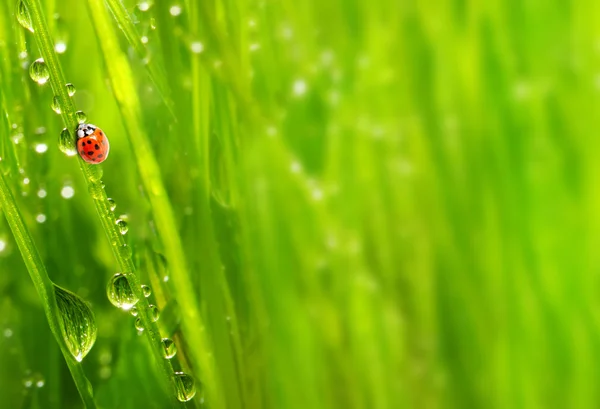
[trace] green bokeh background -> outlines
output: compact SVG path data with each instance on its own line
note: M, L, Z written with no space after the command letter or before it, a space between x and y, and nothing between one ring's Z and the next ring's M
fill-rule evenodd
M164 255L165 236L156 230L152 207L127 132L131 103L141 114L140 130L151 143L173 211L201 314L226 407L289 409L350 408L388 409L407 408L597 408L600 347L598 276L600 265L600 164L597 137L600 126L600 3L592 1L440 0L307 0L123 1L135 24L138 53L112 19L110 30L120 41L112 50L121 60L109 60L99 46L110 34L95 28L91 7L97 0L44 0L42 4L54 42L67 46L58 56L67 81L76 85L75 103L110 138L111 152L103 167L105 189L129 223L128 239L143 282L153 286L152 302L161 309L160 330L177 341L179 366L196 377L199 394L184 406L218 408L202 398L202 374L185 353L195 348L181 331L178 295L168 281L170 261ZM58 150L58 136L64 125L50 107L53 94L48 84L40 86L29 79L28 66L41 55L32 35L16 23L13 1L0 1L0 163L52 280L89 301L96 316L99 339L82 364L101 408L166 408L173 404L143 336L138 335L131 317L109 304L104 287L117 267L76 160ZM0 222L0 408L80 408L81 402L4 217ZM113 85L125 80L132 92L119 102ZM118 78L122 64L130 67L133 77ZM63 198L65 186L74 189L73 198ZM48 152L35 151L43 143Z

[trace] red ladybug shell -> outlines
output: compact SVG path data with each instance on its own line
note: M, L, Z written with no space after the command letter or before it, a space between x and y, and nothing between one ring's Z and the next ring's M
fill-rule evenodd
M77 150L82 159L88 163L94 164L98 164L106 160L110 148L108 139L102 130L94 125L90 124L79 124L76 131L77 139Z

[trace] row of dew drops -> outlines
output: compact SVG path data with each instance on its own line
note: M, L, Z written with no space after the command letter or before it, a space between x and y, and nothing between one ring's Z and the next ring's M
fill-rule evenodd
M107 295L111 303L115 306L130 313L135 318L135 326L138 331L144 331L144 326L141 317L138 316L138 311L137 304L139 299L126 276L121 273L116 273L109 282L107 288ZM195 382L193 377L183 372L175 372L174 377L176 386L177 398L180 402L185 402L191 400L195 396L196 392ZM177 351L176 346L172 339L168 338L161 339L163 357L166 359L171 359L176 355ZM158 309L155 305L149 304L150 319L154 322L158 321L160 315ZM150 287L146 285L141 286L143 295L147 298L151 296L151 291Z
M142 319L138 315L138 310L136 306L139 300L132 288L126 276L118 272L109 282L107 286L107 295L111 303L122 310L130 312L136 318L135 326L138 331L144 331ZM196 394L195 382L193 377L183 372L175 372L174 376L178 401L185 402L191 400ZM29 68L29 74L33 81L43 86L50 79L50 72L42 57L32 63ZM30 14L24 1L20 0L17 6L17 20L27 30L34 32ZM72 156L76 154L69 130L65 128L61 133L59 140L60 149L67 155ZM162 352L165 359L171 359L175 356L177 351L175 343L169 338L161 338ZM100 169L95 176L97 176L90 187L90 192L95 199L99 199L104 196L98 193L102 186L100 179L102 173ZM127 222L122 218L118 218L115 223L120 233L124 236L128 230ZM59 96L54 96L51 106L54 112L61 115L62 111ZM155 305L149 304L150 317L154 323L159 320L159 310ZM90 349L91 345L83 353L77 348L73 348L71 344L69 349L77 350L76 357L79 362ZM123 257L130 257L132 252L126 244L121 248ZM76 116L79 123L87 121L86 115L81 111L77 111ZM66 85L68 94L71 98L76 92L75 87L70 83ZM145 297L149 297L151 293L150 287L142 284L142 292ZM115 210L116 206L114 199L107 198L111 212Z

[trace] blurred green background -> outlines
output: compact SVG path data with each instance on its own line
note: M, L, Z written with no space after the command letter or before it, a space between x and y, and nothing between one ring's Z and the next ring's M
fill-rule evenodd
M109 135L111 154L102 166L105 189L129 224L127 236L141 280L152 287L151 301L161 309L161 334L174 337L178 347L177 364L196 377L198 393L185 407L302 409L333 408L596 408L600 405L599 376L600 161L596 152L600 115L600 3L592 1L438 0L433 1L373 0L169 0L123 1L135 29L128 38L100 0L43 0L42 5L66 80L75 84L74 104ZM59 151L58 136L65 125L51 109L52 89L29 78L29 64L41 56L33 35L17 24L13 0L0 3L0 164L53 281L83 297L92 306L98 325L98 339L82 364L100 408L167 408L173 404L145 337L137 333L132 317L109 304L105 284L119 270L75 158ZM0 408L80 408L81 402L4 217L0 222ZM198 305L183 304L169 274L174 262L164 252L174 237L162 234L143 177L147 164L134 155L132 128L150 142L175 218L175 228ZM215 389L222 398L220 405L203 398L203 375L182 325L189 310L200 311L207 355L216 369Z

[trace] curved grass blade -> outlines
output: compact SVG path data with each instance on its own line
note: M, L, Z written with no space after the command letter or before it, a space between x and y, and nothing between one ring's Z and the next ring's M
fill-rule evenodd
M36 290L42 301L43 308L52 332L59 346L82 400L86 407L91 409L96 408L91 385L86 377L81 365L72 353L72 349L68 345L63 328L65 317L61 315L57 300L56 288L50 279L37 249L25 224L11 192L6 182L4 175L0 171L0 204L13 234ZM92 347L88 342L87 346Z

